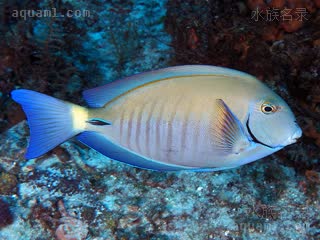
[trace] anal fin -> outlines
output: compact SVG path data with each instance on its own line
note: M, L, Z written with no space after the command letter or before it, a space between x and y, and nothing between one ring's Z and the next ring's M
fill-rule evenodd
M138 167L144 169L159 171L177 171L186 169L190 169L188 167L184 167L175 165L166 164L149 159L139 155L127 149L120 146L113 142L104 135L100 133L96 132L87 131L78 135L77 139L86 145L94 149L104 155L115 160L123 162L132 166Z

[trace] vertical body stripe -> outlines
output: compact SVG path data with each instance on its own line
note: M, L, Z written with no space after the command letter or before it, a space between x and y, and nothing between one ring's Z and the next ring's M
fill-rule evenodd
M202 120L202 115L198 116L195 122L194 123L192 131L192 146L190 146L192 149L192 157L195 158L198 156L199 156L199 151L198 146L200 145L199 141L201 140L200 138L200 134L201 128L200 128Z
M164 160L162 159L161 138L160 132L162 128L163 130L163 116L164 110L166 103L166 101L162 101L159 107L159 109L157 119L155 123L156 132L155 135L155 145L157 150L156 153L156 158L160 160Z
M174 120L177 114L177 109L182 99L182 97L179 97L174 105L171 109L172 111L168 120L167 137L166 143L166 147L167 151L166 158L168 162L171 162L172 158L177 150L173 145L173 128Z
M127 146L131 151L132 149L132 143L131 139L133 130L132 127L133 127L133 123L134 109L131 109L131 111L128 117L127 122L128 122L127 127Z
M155 109L156 104L157 102L155 98L151 103L151 107L149 111L148 117L146 122L146 126L145 139L146 139L145 143L146 151L146 156L150 157L151 152L150 148L151 148L150 140L151 136L151 122Z
M186 142L187 138L187 134L188 124L189 126L191 116L192 102L188 102L187 105L183 120L182 119L181 134L181 145L180 150L181 148L181 153L180 159L183 160L187 149Z
M119 126L120 124L119 129L119 135L120 145L123 145L123 136L124 120L124 111L125 113L124 109L121 109L121 112Z
M136 124L135 141L137 148L137 152L141 154L140 139L140 134L142 122L141 123L143 111L143 107L140 107L140 109L138 109Z

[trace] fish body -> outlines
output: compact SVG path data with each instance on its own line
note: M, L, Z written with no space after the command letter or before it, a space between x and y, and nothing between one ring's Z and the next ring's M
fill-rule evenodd
M288 105L277 95L262 83L252 76L238 71L220 67L197 65L189 65L167 68L136 75L93 89L84 92L84 97L91 108L86 108L52 98L48 96L27 90L15 90L12 94L13 99L22 104L28 119L31 135L28 151L26 157L31 158L38 157L72 136L77 136L78 140L111 158L142 168L166 171L186 170L207 171L224 169L236 167L264 157L296 141L301 135L301 130L295 122L295 118Z

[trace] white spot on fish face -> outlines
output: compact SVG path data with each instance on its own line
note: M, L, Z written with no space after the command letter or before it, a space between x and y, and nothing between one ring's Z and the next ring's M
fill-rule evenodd
M295 143L297 140L298 139L302 136L302 132L301 128L297 125L297 129L295 133L291 136L288 139L285 143L285 145L289 145Z

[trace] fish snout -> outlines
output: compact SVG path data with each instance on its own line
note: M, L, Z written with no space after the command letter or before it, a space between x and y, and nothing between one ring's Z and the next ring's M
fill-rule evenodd
M291 137L290 136L287 142L288 145L291 144L295 143L297 140L298 139L302 136L302 131L300 127L297 128L297 129Z

